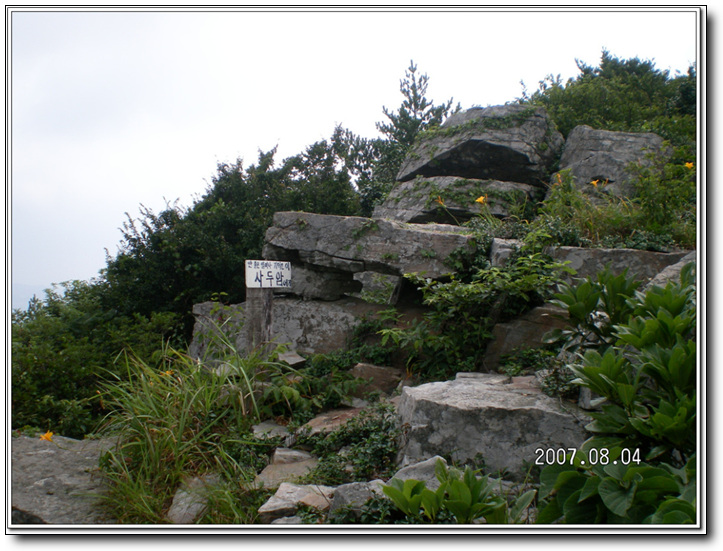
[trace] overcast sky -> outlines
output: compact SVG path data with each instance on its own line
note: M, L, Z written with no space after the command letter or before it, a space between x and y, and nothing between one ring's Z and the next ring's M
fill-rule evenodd
M278 147L277 161L298 153L317 140L328 138L337 123L366 138L378 135L374 123L384 120L383 106L395 111L402 101L398 84L412 59L430 79L427 97L439 104L451 98L463 108L501 104L521 96L523 80L531 92L547 74L560 74L564 79L578 75L575 59L597 66L603 49L618 57L654 60L658 68L683 73L697 60L699 41L695 11L657 8L643 10L507 11L273 12L13 11L10 19L11 103L12 307L25 307L29 298L58 282L96 277L105 265L105 250L116 253L126 212L138 217L140 204L159 212L167 200L189 206L207 190L219 162L255 163L259 151Z

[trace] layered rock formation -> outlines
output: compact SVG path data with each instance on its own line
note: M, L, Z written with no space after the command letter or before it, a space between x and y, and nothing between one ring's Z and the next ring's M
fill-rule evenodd
M397 177L398 181L406 181L418 176L452 176L477 179L494 179L529 184L544 187L549 175L549 169L558 155L564 141L562 136L549 119L544 109L520 105L506 105L483 108L475 108L451 115L439 129L421 134L412 150L401 167Z

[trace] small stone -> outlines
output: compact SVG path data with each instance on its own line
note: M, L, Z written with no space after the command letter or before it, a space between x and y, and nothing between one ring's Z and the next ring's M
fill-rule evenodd
M285 482L281 484L275 494L258 509L259 518L262 523L267 524L276 519L294 515L300 503L316 508L322 511L328 510L334 495L334 488L320 485L298 485Z
M254 436L261 438L276 437L286 437L290 434L288 428L278 424L270 420L266 420L252 427Z
M356 408L351 408L347 409L343 409L331 410L316 417L302 426L302 430L310 429L310 434L313 435L322 432L332 432L340 427L348 421L359 414L362 409Z
M210 485L218 484L220 478L216 475L208 475L201 477L196 477L183 481L179 489L174 496L173 501L166 516L171 523L176 524L190 524L197 520L204 512L206 509L208 501L207 492Z
M436 476L436 468L437 462L441 460L446 468L448 462L442 457L437 455L426 460L411 464L399 470L393 477L402 480L406 480L411 479L424 481L428 489L435 490L440 487L440 483Z

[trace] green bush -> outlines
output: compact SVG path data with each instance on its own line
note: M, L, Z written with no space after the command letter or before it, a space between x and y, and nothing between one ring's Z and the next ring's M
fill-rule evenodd
M398 449L398 437L401 433L393 405L383 402L379 402L361 411L358 415L328 434L315 435L299 434L297 445L311 446L314 452L319 458L319 463L303 480L308 483L336 485L356 481L362 481L389 477L395 468Z
M93 431L105 412L100 393L102 383L110 375L122 372L116 360L121 352L130 350L147 361L154 362L154 355L163 341L174 337L175 316L167 313L156 313L147 318L139 315L125 316L104 309L98 287L93 283L76 281L64 283L59 289L47 290L45 300L34 300L26 311L15 310L12 315L12 361L11 365L12 427L16 428L28 425L36 426L68 437L81 438Z
M536 490L529 490L510 503L503 496L495 492L487 476L479 476L479 472L472 469L468 466L462 471L454 467L447 467L439 459L434 469L439 485L435 490L428 489L425 482L413 479L401 480L394 477L381 489L391 499L397 509L412 523L436 523L453 521L459 524L470 524L479 519L484 519L487 524L512 524L522 522L523 515L536 496Z
M694 263L683 268L679 282L651 288L647 292L635 291L633 296L615 295L625 301L624 317L618 309L618 321L596 342L588 341L580 362L569 366L576 376L576 384L590 388L599 398L594 402L601 410L590 413L593 421L585 428L594 434L566 464L545 467L542 472L540 497L547 502L537 522L596 523L688 523L696 520L696 381L696 311ZM599 303L603 313L607 313L608 303ZM584 316L576 318L583 326ZM620 305L616 299L609 304ZM574 309L577 302L567 306Z
M422 380L442 380L459 371L477 371L481 366L494 324L509 319L543 303L550 296L562 273L573 271L565 265L540 252L536 240L540 234L530 233L522 249L502 267L490 266L487 261L484 267L478 268L465 280L453 275L446 281L435 281L412 274L405 276L419 287L423 295L423 303L431 309L421 320L415 320L405 327L393 327L380 330L383 344L391 343L407 355L407 369Z

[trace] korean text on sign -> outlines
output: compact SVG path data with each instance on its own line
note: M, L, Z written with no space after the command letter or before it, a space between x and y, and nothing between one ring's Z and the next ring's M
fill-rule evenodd
M255 288L291 288L291 266L290 262L273 261L263 260L247 260L245 266L246 287Z

